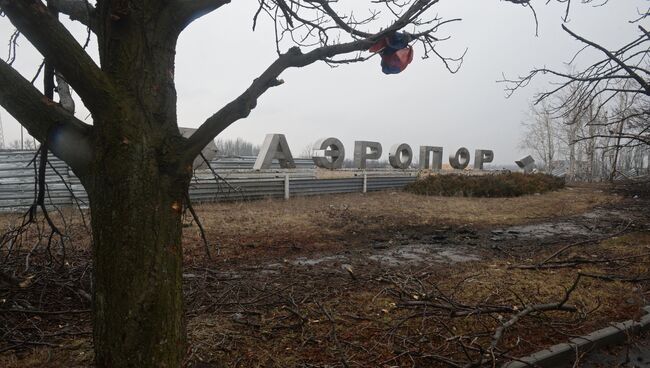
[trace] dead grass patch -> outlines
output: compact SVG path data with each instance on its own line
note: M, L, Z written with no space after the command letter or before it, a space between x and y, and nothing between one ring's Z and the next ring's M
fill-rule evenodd
M332 254L393 236L394 232L410 229L415 233L429 229L466 226L476 229L512 225L583 213L600 206L615 205L621 200L594 187L566 189L537 196L497 199L424 197L400 192L357 194L197 206L210 239L219 242L221 253L212 263L203 262L200 240L195 227L187 227L184 237L186 248L186 274L184 288L188 321L189 359L193 365L203 361L217 367L231 366L256 367L327 366L374 367L409 366L445 367L438 357L459 361L467 358L464 348L488 347L495 328L527 305L558 301L579 272L649 275L649 258L549 270L510 269L515 264L539 262L566 244L561 242L547 248L539 248L525 257L512 248L508 254L484 251L484 260L452 264L433 263L389 268L356 258L353 277L338 265L305 267L283 261L299 255ZM584 277L567 302L577 308L577 313L552 312L528 316L507 331L498 347L517 357L605 326L609 323L640 316L640 306L648 303L648 283L611 282ZM60 367L89 366L93 360L90 340L59 336L55 343L61 347L35 347L0 353L0 367ZM596 259L620 258L649 252L650 233L641 230L593 244L571 248L559 258L589 257ZM41 294L48 295L53 304L44 304L42 308L62 309L74 295L69 289L52 287L44 277L34 291L19 296L37 306ZM450 312L412 303L417 302L439 303L447 299L463 306L500 306L512 309L504 312L453 316ZM47 335L60 331L63 319L3 319L5 329L36 327ZM75 267L91 258L83 245L70 257ZM91 329L88 317L75 326L83 332ZM277 263L271 270L258 267L269 262ZM8 300L16 295L10 291L0 296ZM481 353L468 351L474 359Z
M7 368L75 368L88 367L93 365L94 353L92 349L92 342L90 338L85 339L71 339L67 340L59 346L34 346L32 350L15 354L4 354L0 355L0 366Z
M370 240L384 241L387 233L399 231L460 225L474 227L504 226L520 224L562 216L569 216L586 212L595 207L619 202L620 198L596 188L568 188L563 190L537 195L531 195L512 198L477 198L420 196L400 191L293 198L288 201L280 200L265 200L248 202L204 204L196 207L206 229L208 238L216 243L224 260L259 257L291 256L302 252L323 250L334 251ZM186 257L193 259L201 255L200 237L196 227L190 227L184 232Z
M455 316L431 307L408 305L413 302L443 303L447 299L466 306L508 306L520 311L527 305L560 301L576 276L576 269L536 271L508 269L510 260L491 260L456 265L452 268L420 267L408 270L373 270L352 281L344 274L329 275L326 280L316 281L316 273L296 275L290 269L285 277L299 283L283 292L272 293L262 304L247 304L243 299L239 310L222 313L204 313L189 323L194 357L209 362L237 362L246 367L337 366L368 367L411 366L445 367L449 366L431 358L436 356L459 362L466 359L461 344L476 348L489 346L494 330L515 312L509 312ZM566 304L577 307L577 313L551 312L528 316L507 331L499 347L513 356L522 356L577 335L582 335L603 327L614 321L621 321L640 316L640 307L646 303L643 294L647 289L631 283L610 282L594 279L582 279ZM601 267L591 266L583 270L603 272ZM274 284L278 279L271 277L265 281ZM298 285L306 280L310 283L303 288ZM477 352L470 352L475 359Z

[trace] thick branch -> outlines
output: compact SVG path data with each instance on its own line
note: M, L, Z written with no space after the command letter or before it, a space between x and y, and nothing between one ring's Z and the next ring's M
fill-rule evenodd
M284 70L291 67L302 67L333 56L367 49L373 42L368 40L361 40L348 43L321 47L303 55L298 47L291 48L287 53L283 54L274 62L257 78L253 82L246 91L209 118L194 133L187 142L186 154L188 159L193 159L212 140L221 132L237 120L247 117L256 106L258 98L270 88L282 84L282 80L277 79Z
M110 105L112 86L107 77L61 23L49 14L47 9L39 0L0 0L0 7L19 31L26 36L39 51L43 55L77 92L91 112L98 113L108 109Z
M299 47L293 47L286 53L281 55L251 84L247 90L205 121L188 140L185 152L186 159L190 160L197 156L203 148L221 132L237 120L247 117L256 106L258 98L271 87L278 86L284 82L278 78L283 71L291 67L303 67L320 60L328 60L335 56L359 51L366 50L379 39L403 28L412 22L414 18L420 15L423 10L437 1L427 0L418 0L389 27L368 37L350 42L318 47L307 53L303 54ZM419 34L423 37L428 34Z
M0 59L0 104L26 128L28 132L42 143L55 135L57 139L63 136L70 137L78 137L82 139L90 134L92 127L80 121L58 104L44 96L28 81L4 61ZM68 163L76 170L84 169L75 154L74 142L69 142L71 147L59 147L55 144L50 145L53 153Z
M71 20L77 21L85 25L94 31L96 26L95 9L90 3L84 0L50 0L50 3L54 5L60 12L69 16Z
M177 24L183 29L193 21L207 14L208 14L224 5L230 3L231 0L175 0L172 4L170 8Z

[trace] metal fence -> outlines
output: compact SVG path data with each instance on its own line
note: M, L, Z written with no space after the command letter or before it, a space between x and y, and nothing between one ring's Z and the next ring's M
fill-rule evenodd
M258 171L251 170L255 158L248 157L240 158L229 157L212 160L210 164L214 171L204 170L197 170L190 184L190 198L197 202L207 202L237 200L248 200L266 198L289 198L295 196L302 196L360 192L399 189L416 180L416 171L390 172L371 171L364 173L358 172L356 177L325 179L316 179L316 170L310 159L296 159L296 169L282 171L277 164L268 170ZM34 151L0 151L0 211L8 212L27 209L34 201L36 184L36 170L39 161ZM87 208L87 195L79 180L64 162L50 154L46 173L47 193L45 202L49 205L77 205Z
M211 166L218 171L252 170L257 156L218 156L210 162ZM294 161L296 168L300 170L309 169L316 169L312 159L304 158L295 158ZM275 159L271 165L271 169L279 169L280 167L278 162Z

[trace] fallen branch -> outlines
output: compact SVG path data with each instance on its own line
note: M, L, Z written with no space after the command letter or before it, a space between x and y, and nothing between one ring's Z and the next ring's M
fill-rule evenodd
M401 307L422 307L446 310L450 312L449 317L455 317L496 313L511 313L515 310L510 306L474 306L470 307L460 306L456 306L438 303L434 303L426 301L404 301L397 305Z
M489 350L490 352L494 352L503 335L506 330L514 325L522 318L532 313L537 312L552 311L554 310L574 312L578 310L572 306L566 306L565 304L568 300L572 292L574 291L578 284L580 279L583 275L578 274L573 284L567 289L563 298L560 302L555 303L537 304L529 306L517 313L495 330Z
M211 254L208 241L205 232L204 228L200 219L198 215L195 211L192 205L189 193L185 192L186 202L186 207L190 212L199 229L200 233L203 242L205 253L206 251L206 256L208 260L212 260Z
M509 269L522 269L526 270L547 269L569 268L574 267L581 264L597 264L615 262L619 261L635 259L639 258L650 257L650 253L645 253L645 254L630 256L616 258L606 259L588 259L580 258L549 262L545 264L523 265L515 265L506 267Z
M597 274L580 272L579 275L581 276L599 279L606 281L611 281L630 282L634 283L637 282L650 281L650 277L629 277L618 275Z
M336 348L336 352L339 357L340 362L343 367L348 368L350 366L347 360L345 352L342 348L341 344L338 338L336 330L336 322L334 318L326 308L318 301L314 300L317 306L319 307L330 323L331 328L330 329L330 337L335 344Z
M53 311L36 310L20 309L0 309L0 313L23 313L27 314L48 315L73 314L79 314L90 313L91 311L90 309L80 310L75 310Z

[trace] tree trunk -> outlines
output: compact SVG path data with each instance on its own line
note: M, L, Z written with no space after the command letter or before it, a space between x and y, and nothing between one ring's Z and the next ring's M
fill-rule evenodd
M619 124L617 135L615 148L613 161L612 168L609 178L609 182L613 182L615 178L618 171L618 163L619 155L621 147L621 137L625 121L621 121Z
M189 184L189 175L178 174L167 169L154 148L145 144L151 139L143 135L139 137L124 138L118 148L99 150L91 169L82 179L88 193L92 212L94 285L93 304L94 335L96 363L100 367L180 367L185 351L185 334L182 299L182 280L181 215L184 195Z
M94 114L93 163L82 181L89 195L92 219L94 279L93 310L96 363L98 367L180 367L185 353L185 333L182 297L182 282L181 213L191 174L191 163L180 163L180 137L176 119L176 95L174 85L174 52L178 30L159 20L159 13L166 2L143 1L137 7L128 2L102 1L97 3L100 19L111 19L98 25L98 38L101 67L119 91L106 113Z

